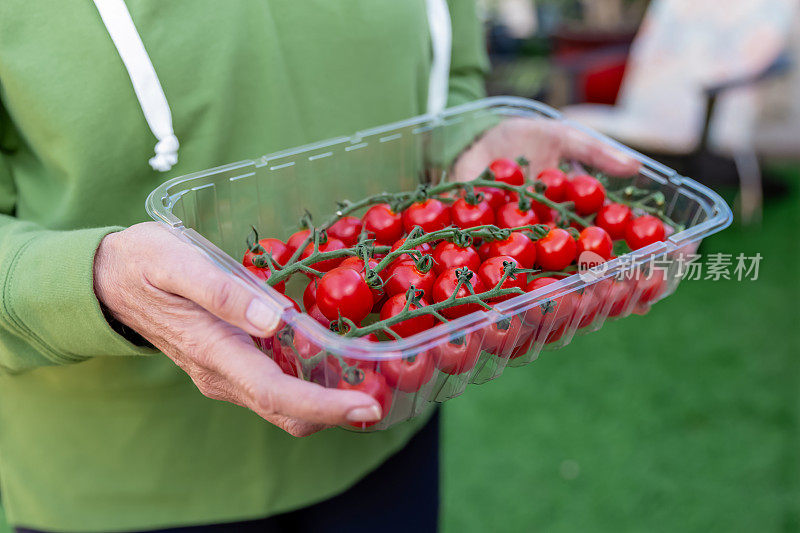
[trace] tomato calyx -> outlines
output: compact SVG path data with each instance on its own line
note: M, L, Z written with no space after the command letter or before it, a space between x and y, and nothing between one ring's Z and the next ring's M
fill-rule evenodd
M262 254L266 251L263 246L260 245L258 233L254 225L250 225L252 233L247 236L246 241L247 249L254 254L258 255Z

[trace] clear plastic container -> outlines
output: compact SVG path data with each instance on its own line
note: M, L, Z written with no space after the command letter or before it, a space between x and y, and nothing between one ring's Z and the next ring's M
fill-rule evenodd
M485 130L511 117L564 121L557 111L537 102L513 97L493 97L450 109L437 116L426 115L337 138L172 179L155 189L147 198L147 212L209 256L221 268L253 290L261 292L283 319L281 334L260 344L269 356L296 353L292 344L301 342L332 355L310 369L303 359L290 358L294 370L302 377L333 388L341 381L336 356L375 362L378 371L401 358L432 358L451 346L450 341L469 334L470 347L482 346L473 367L451 369L452 375L436 367L424 369L430 376L419 388L397 384L385 419L363 431L382 430L419 414L432 402L442 402L461 394L469 383L482 383L500 376L507 366L520 366L535 360L543 349L556 349L567 345L575 334L598 330L607 320L625 317L672 293L678 285L686 256L695 252L702 238L726 228L733 218L729 207L712 190L577 124L567 123L637 158L642 164L639 174L632 179L611 179L609 190L630 185L664 193L667 216L687 229L671 235L668 239L606 263L599 268L571 276L537 290L500 303L491 311L480 311L399 341L375 343L360 339L343 338L327 330L307 314L297 312L285 296L262 284L240 264L250 226L255 225L263 236L287 237L297 229L301 215L307 210L319 221L335 211L335 200L357 200L371 194L412 190L422 181L436 184L456 155ZM645 272L654 258L666 275L636 276L634 270ZM298 300L302 285L290 283L287 292Z

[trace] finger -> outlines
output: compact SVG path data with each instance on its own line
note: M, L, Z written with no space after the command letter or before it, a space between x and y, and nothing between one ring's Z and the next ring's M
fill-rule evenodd
M281 308L279 303L254 293L254 291L213 265L208 259L185 243L176 239L176 243L171 248L168 265L160 264L151 265L148 271L147 280L160 289L179 295L196 303L219 318L242 329L253 336L266 337L273 334L279 323Z
M561 152L563 158L574 159L596 168L608 174L616 176L631 176L637 173L640 167L639 161L633 157L626 154L620 150L596 139L582 131L563 124L561 134L562 139Z
M270 415L263 417L269 422L295 437L305 437L333 426L328 425L311 423L296 418L288 417L281 415Z
M372 396L358 391L347 391L328 388L284 374L275 362L267 357L244 338L231 338L214 346L214 356L208 365L229 380L239 392L240 398L248 407L267 420L275 416L298 419L311 424L334 425L365 422L376 422L383 417L380 406Z

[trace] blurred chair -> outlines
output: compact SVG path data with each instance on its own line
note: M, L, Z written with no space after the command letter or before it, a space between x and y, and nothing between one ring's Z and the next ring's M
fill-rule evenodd
M789 52L789 35L797 20L798 0L653 0L633 44L617 102L615 106L586 104L564 108L565 115L645 152L702 181L714 184L738 174L741 188L740 208L744 220L757 217L760 209L761 179L757 155L767 155L768 141L756 141L765 90L760 90L765 81L787 71L791 62L799 59L797 49ZM800 155L800 135L784 140L783 152Z

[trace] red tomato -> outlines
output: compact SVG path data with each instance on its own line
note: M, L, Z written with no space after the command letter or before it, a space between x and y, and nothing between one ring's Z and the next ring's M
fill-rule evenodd
M559 217L557 210L551 208L545 204L539 202L535 200L531 200L532 209L536 213L539 223L547 223L553 221L557 221Z
M303 296L303 303L304 309L309 310L316 302L316 295L318 284L318 278L314 277L314 278L310 280L304 291Z
M416 226L420 226L426 233L428 233L442 229L450 225L451 221L451 216L450 209L447 205L436 199L430 198L420 202L414 203L405 210L402 215L403 226L406 232L410 233Z
M566 198L568 178L564 172L557 168L545 168L536 178L546 185L544 193L545 197L555 202L561 202Z
M260 253L255 253L248 249L243 258L243 264L245 267L254 266L252 262L253 257L260 255L263 253L270 253L275 262L282 266L290 259L291 254L287 245L278 239L270 238L264 238L259 241L259 244L265 251Z
M632 250L636 250L665 239L665 233L664 224L657 217L650 215L644 215L633 219L628 225L625 232L625 241Z
M576 311L576 315L579 319L578 328L583 328L588 326L593 322L602 306L602 299L597 295L595 290L589 289L579 296Z
M311 267L321 272L327 272L339 266L343 259L342 257L337 258L325 259L312 264ZM318 252L327 252L339 250L346 248L345 244L337 238L330 238L324 243L319 244ZM309 257L314 251L314 243L310 243L303 252L300 257L301 260Z
M574 291L562 296L549 300L527 311L525 315L525 320L528 325L535 327L539 327L543 330L550 330L544 343L550 343L559 339L563 334L566 328L570 323L575 313L579 303L579 297ZM528 285L526 291L531 292L558 281L555 277L543 277L534 279Z
M468 203L465 199L461 198L455 201L451 207L451 212L452 222L460 228L464 229L484 225L494 224L495 216L493 211L489 202L485 200L474 204Z
M492 254L491 253L491 249L492 241L485 241L478 247L477 251L479 256L482 261L489 258ZM509 254L504 254L507 255Z
M413 247L412 250L420 251L422 255L431 255L433 252L433 247L430 243L426 242ZM407 238L401 238L394 243L391 248L389 252L397 251L405 242ZM399 261L406 260L412 258L416 259L417 258L410 254L408 255L402 255L398 257L395 261Z
M356 323L360 323L369 313L373 304L373 297L369 287L364 279L362 274L350 268L344 267L338 267L326 273L319 282L317 293L317 304L324 316L331 320L338 320L340 314Z
M348 246L353 246L358 242L358 238L362 230L362 222L359 218L351 216L345 216L340 219L330 226L327 231L329 236L340 240Z
M321 311L316 303L312 303L311 307L307 308L307 313L313 318L327 329L330 328L331 320L326 317Z
M339 266L350 268L362 273L366 271L363 259L355 256L352 256L345 258ZM373 300L376 305L383 297L384 293L383 289L369 287L373 295ZM369 258L368 261L371 269L375 268L379 262L376 258Z
M378 204L369 208L362 217L363 227L367 232L370 237L375 239L378 244L388 245L401 237L403 233L403 225L401 215L393 212L388 204Z
M280 368L283 373L293 377L298 377L299 375L297 368L297 359L295 355L289 347L281 347L279 342L275 339L273 339L273 353L272 357L275 362Z
M519 266L517 260L512 257L502 255L489 258L481 264L477 272L478 276L486 290L490 290L496 287L504 274L504 263L510 263L515 266ZM518 288L524 291L527 284L526 274L516 274L515 278L509 277L503 282L502 289ZM494 298L489 301L491 303L504 301L519 295L517 294L509 294L501 297Z
M525 182L525 177L522 169L516 161L504 158L494 160L489 166L489 169L493 175L495 180L513 185L521 185Z
M611 203L604 206L599 210L595 219L595 224L608 232L612 240L624 239L626 229L633 217L633 213L629 207L623 204L615 203Z
M444 373L451 375L461 374L472 370L477 362L480 354L481 343L478 335L474 333L467 333L469 334L453 337L447 342L439 345L434 348L434 356L435 366Z
M519 208L518 202L510 202L503 205L496 213L496 225L502 228L514 228L538 223L538 219L533 209L524 211Z
M434 269L437 274L440 274L447 269L459 267L467 267L474 271L480 266L481 260L479 254L471 246L461 247L454 243L447 241L443 241L435 247L433 252L434 264Z
M431 328L436 324L433 315L422 315L417 317L405 320L389 327L393 332L402 337L407 337ZM393 317L402 312L406 303L406 294L395 294L389 298L383 306L380 312L380 320L385 320ZM416 310L421 307L411 303L409 310ZM419 300L423 307L428 303L424 300Z
M454 292L458 282L457 271L463 270L463 268L452 268L445 271L438 277L434 283L433 290L433 298L435 302L442 302L451 296ZM480 304L463 304L441 310L441 314L446 317L453 319L484 309ZM473 288L474 293L478 294L486 291L478 277L473 270L467 269L472 276L470 282ZM472 294L464 283L456 294L456 298L468 296Z
M344 376L339 383L338 388L344 390L354 390L368 394L374 398L381 407L382 417L386 416L391 408L392 400L392 391L383 376L370 370L358 369L350 376ZM373 425L378 422L360 422L350 424L358 428L364 429Z
M555 228L550 230L546 236L536 241L536 262L546 271L558 271L562 270L568 266L575 260L577 252L577 245L575 241L568 231L560 228Z
M258 278L266 281L271 277L271 271L267 268L259 268L254 266L250 266L246 268ZM285 291L285 282L281 281L272 287L279 292L284 293Z
M588 175L576 175L567 183L567 199L575 204L575 211L580 215L587 215L597 212L604 204L606 195L605 190L601 183L593 177Z
M536 256L536 244L526 235L519 232L512 232L508 238L504 240L490 242L488 251L489 257L494 256L510 256L517 260L521 268L530 269L535 264Z
M479 193L483 195L485 201L489 203L493 211L495 211L507 201L507 195L505 190L492 187L474 187L474 191L477 195Z
M400 357L379 361L379 368L381 373L385 378L388 385L401 391L410 393L418 391L422 386L429 381L433 374L434 368L433 359L427 351L408 357Z
M649 278L643 275L637 280L637 290L640 291L638 298L638 302L641 304L648 304L658 299L663 293L666 288L666 281L663 270L655 270Z
M287 241L287 245L289 257L302 245L305 240L311 233L309 229L303 229L292 234Z
M483 349L488 352L500 356L504 356L510 353L513 348L517 345L517 341L522 328L522 322L518 316L512 316L501 320L486 327L483 344Z
M433 269L423 272L418 269L415 262L410 260L406 260L394 263L385 278L384 289L388 296L393 296L397 294L405 294L412 284L418 290L423 292L425 297L430 297L433 284L436 279L436 275Z
M605 230L596 226L589 226L580 232L577 244L577 250L578 256L585 251L592 252L600 256L607 261L612 256L613 250L613 243L611 238Z
M608 309L607 314L608 317L616 317L623 313L629 305L632 294L632 286L628 283L616 280L611 283L609 291L605 296L606 302L604 306Z

